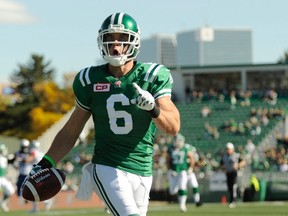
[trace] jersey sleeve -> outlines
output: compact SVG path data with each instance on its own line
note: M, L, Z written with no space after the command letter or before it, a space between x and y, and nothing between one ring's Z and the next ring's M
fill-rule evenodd
M153 82L154 84L151 91L153 95L154 98L157 99L165 96L169 96L171 97L173 85L173 79L172 77L169 69L162 65L159 65L159 70L156 75Z
M81 70L76 76L73 83L73 89L76 101L76 104L83 109L87 111L91 111L91 109L89 106L88 94L86 94L86 87L89 83L89 68L84 68L86 69Z

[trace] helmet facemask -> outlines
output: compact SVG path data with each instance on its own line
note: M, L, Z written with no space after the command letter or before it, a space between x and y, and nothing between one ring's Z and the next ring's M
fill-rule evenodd
M116 66L120 66L125 64L126 62L136 58L140 45L140 36L134 32L130 30L125 30L123 25L121 24L119 25L111 25L110 24L109 29L103 31L99 33L98 38L98 45L101 53L104 59L108 61L111 65ZM114 33L127 34L127 40L123 41L111 41L107 40L108 35ZM117 44L121 46L120 52L121 51L120 55L118 54L110 53L110 48L112 45L116 45Z
M106 18L101 27L99 31L99 34L97 38L98 46L100 50L100 53L104 59L114 66L120 66L131 60L136 58L137 54L139 53L140 43L140 31L139 27L136 22L132 17L127 14L123 13L115 13ZM114 34L112 33L117 33L125 36L121 36L116 40L109 34ZM121 51L116 53L110 50L111 46L117 47L117 51Z
M180 134L178 134L174 137L173 142L173 146L176 148L181 149L185 144L185 137Z

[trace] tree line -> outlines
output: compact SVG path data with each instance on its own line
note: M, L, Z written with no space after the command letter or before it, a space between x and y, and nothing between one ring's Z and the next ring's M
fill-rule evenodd
M55 70L51 65L51 61L45 61L43 56L36 54L32 54L30 60L25 64L18 64L17 68L10 77L10 79L13 84L13 93L8 103L7 101L6 96L0 95L0 135L17 137L19 138L36 139L46 130L57 121L75 105L72 87L73 86L62 88L55 82L54 78L55 74Z

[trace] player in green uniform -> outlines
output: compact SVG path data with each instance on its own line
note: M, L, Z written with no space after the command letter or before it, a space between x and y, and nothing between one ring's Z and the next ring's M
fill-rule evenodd
M94 121L95 129L95 145L92 166L87 167L87 171L91 174L92 187L103 200L113 215L129 216L146 215L152 181L153 151L153 143L156 127L161 130L171 135L176 135L180 127L180 121L179 112L171 100L171 94L173 82L170 72L164 65L135 62L140 46L140 30L136 21L126 13L115 13L106 18L101 26L97 40L101 54L108 64L97 66L87 67L80 71L75 78L73 88L76 99L76 108L68 121L56 136L48 152L32 171L31 175L44 167L50 167L60 160L70 151L88 119L92 116Z
M188 180L187 171L192 165L193 157L192 153L185 143L185 138L181 134L177 134L174 138L171 146L169 146L167 157L167 166L169 170L168 175L169 187L169 191L170 195L174 195L178 193L178 199L181 211L186 213L187 209L186 207L187 193L187 182ZM190 164L186 162L192 163Z

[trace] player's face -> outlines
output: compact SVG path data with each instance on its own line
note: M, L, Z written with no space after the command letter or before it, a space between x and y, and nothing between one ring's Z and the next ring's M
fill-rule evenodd
M231 148L226 148L227 154L231 155L232 153L233 155L234 150Z
M108 42L109 54L113 56L114 55L119 55L124 54L126 53L128 49L128 45L127 43L129 40L129 35L124 33L111 33L104 36L104 42Z
M184 144L183 140L179 140L181 139L177 140L176 140L174 144L176 148L181 149L184 145Z

